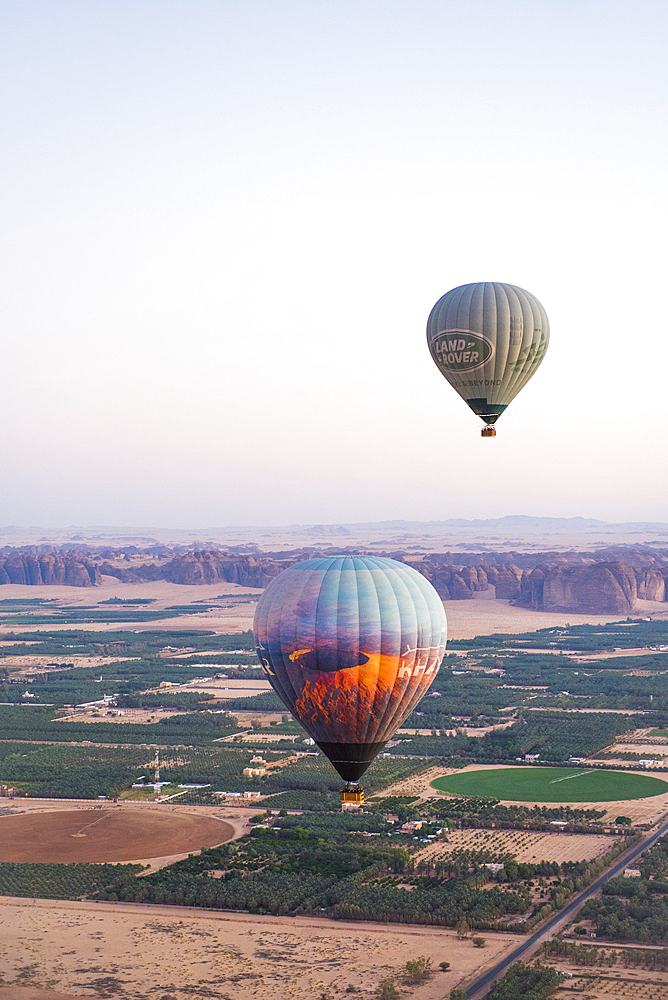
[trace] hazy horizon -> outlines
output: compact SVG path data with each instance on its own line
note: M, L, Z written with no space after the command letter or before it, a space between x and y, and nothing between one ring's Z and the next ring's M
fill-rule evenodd
M526 510L545 516L588 516L617 523L662 521L668 478L658 374L668 360L667 323L655 300L665 278L668 9L657 2L535 4L524 0L380 2L266 2L32 0L0 6L3 161L2 308L4 323L1 525L251 526L494 517ZM428 356L424 326L433 303L450 287L474 280L504 280L531 290L547 309L553 338L542 368L499 421L496 440L480 440L480 422L445 382Z

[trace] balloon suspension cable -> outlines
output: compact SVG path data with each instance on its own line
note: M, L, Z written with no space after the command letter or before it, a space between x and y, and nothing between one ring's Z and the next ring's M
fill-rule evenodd
M494 426L488 423L481 431L481 437L496 437L496 430Z

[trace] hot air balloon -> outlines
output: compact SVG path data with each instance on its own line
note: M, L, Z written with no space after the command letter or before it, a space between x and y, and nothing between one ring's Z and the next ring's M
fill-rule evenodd
M532 294L517 286L499 282L477 282L456 287L441 297L431 311L427 326L427 339L432 358L446 379L486 425L481 434L486 437L496 436L494 423L535 372L543 359L549 342L549 322L543 306Z
M315 558L293 565L270 582L258 603L254 622L255 646L265 674L282 701L349 785L341 801L363 801L363 793L355 785L379 752L427 691L439 668L446 646L447 628L443 604L433 586L414 569L396 561L374 556L351 555Z

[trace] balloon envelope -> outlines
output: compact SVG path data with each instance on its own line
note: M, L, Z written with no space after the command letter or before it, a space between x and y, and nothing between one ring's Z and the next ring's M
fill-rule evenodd
M447 630L444 606L433 586L417 571L394 560L373 556L339 556L317 558L296 564L271 581L259 601L253 626L258 657L274 690L347 782L357 780L428 689L438 670L445 650Z
M538 368L546 352L549 340L549 322L543 306L532 294L517 286L498 282L477 282L456 287L440 298L431 311L427 326L427 339L432 358L443 375L476 414L489 424L493 424Z

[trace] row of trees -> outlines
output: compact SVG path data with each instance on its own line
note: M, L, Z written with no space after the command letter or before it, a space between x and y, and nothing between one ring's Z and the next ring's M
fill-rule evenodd
M142 870L143 865L133 864L98 864L78 863L62 864L16 863L2 862L0 866L0 895L23 897L33 897L59 899L76 899L96 892L111 884L121 884L128 881L134 881L134 877Z
M434 884L430 890L418 887L412 891L362 882L357 874L339 875L330 872L335 865L330 856L328 860L330 874L323 874L315 864L311 870L300 863L293 870L265 868L262 872L252 872L242 877L238 872L230 871L222 878L208 878L167 869L104 893L102 898L139 902L163 903L241 910L257 913L288 914L326 914L335 919L379 920L389 922L433 924L454 927L464 912L471 927L494 928L499 918L507 914L518 914L527 908L527 899L518 893L494 887L483 891L474 876Z
M179 743L194 744L209 744L215 739L236 733L239 729L235 717L208 711L171 716L151 724L76 721L63 722L51 707L25 706L16 707L0 706L0 730L5 740L17 741L60 742L65 743L89 741L99 743L115 744L120 743L171 745Z
M590 945L575 943L556 937L543 943L543 953L546 957L563 958L576 965L584 967L603 966L612 967L618 964L628 968L641 967L655 971L668 971L668 948L659 949L623 948L618 951L598 945Z
M458 759L462 766L468 763L511 763L528 753L539 753L542 761L563 762L573 755L584 757L590 756L612 743L619 734L640 725L648 725L647 716L630 717L611 713L568 714L564 713L530 711L511 726L501 730L492 730L481 737L467 737L463 729L458 735L403 738L402 742L391 750L393 755L412 754ZM412 725L429 726L433 716L410 720Z

